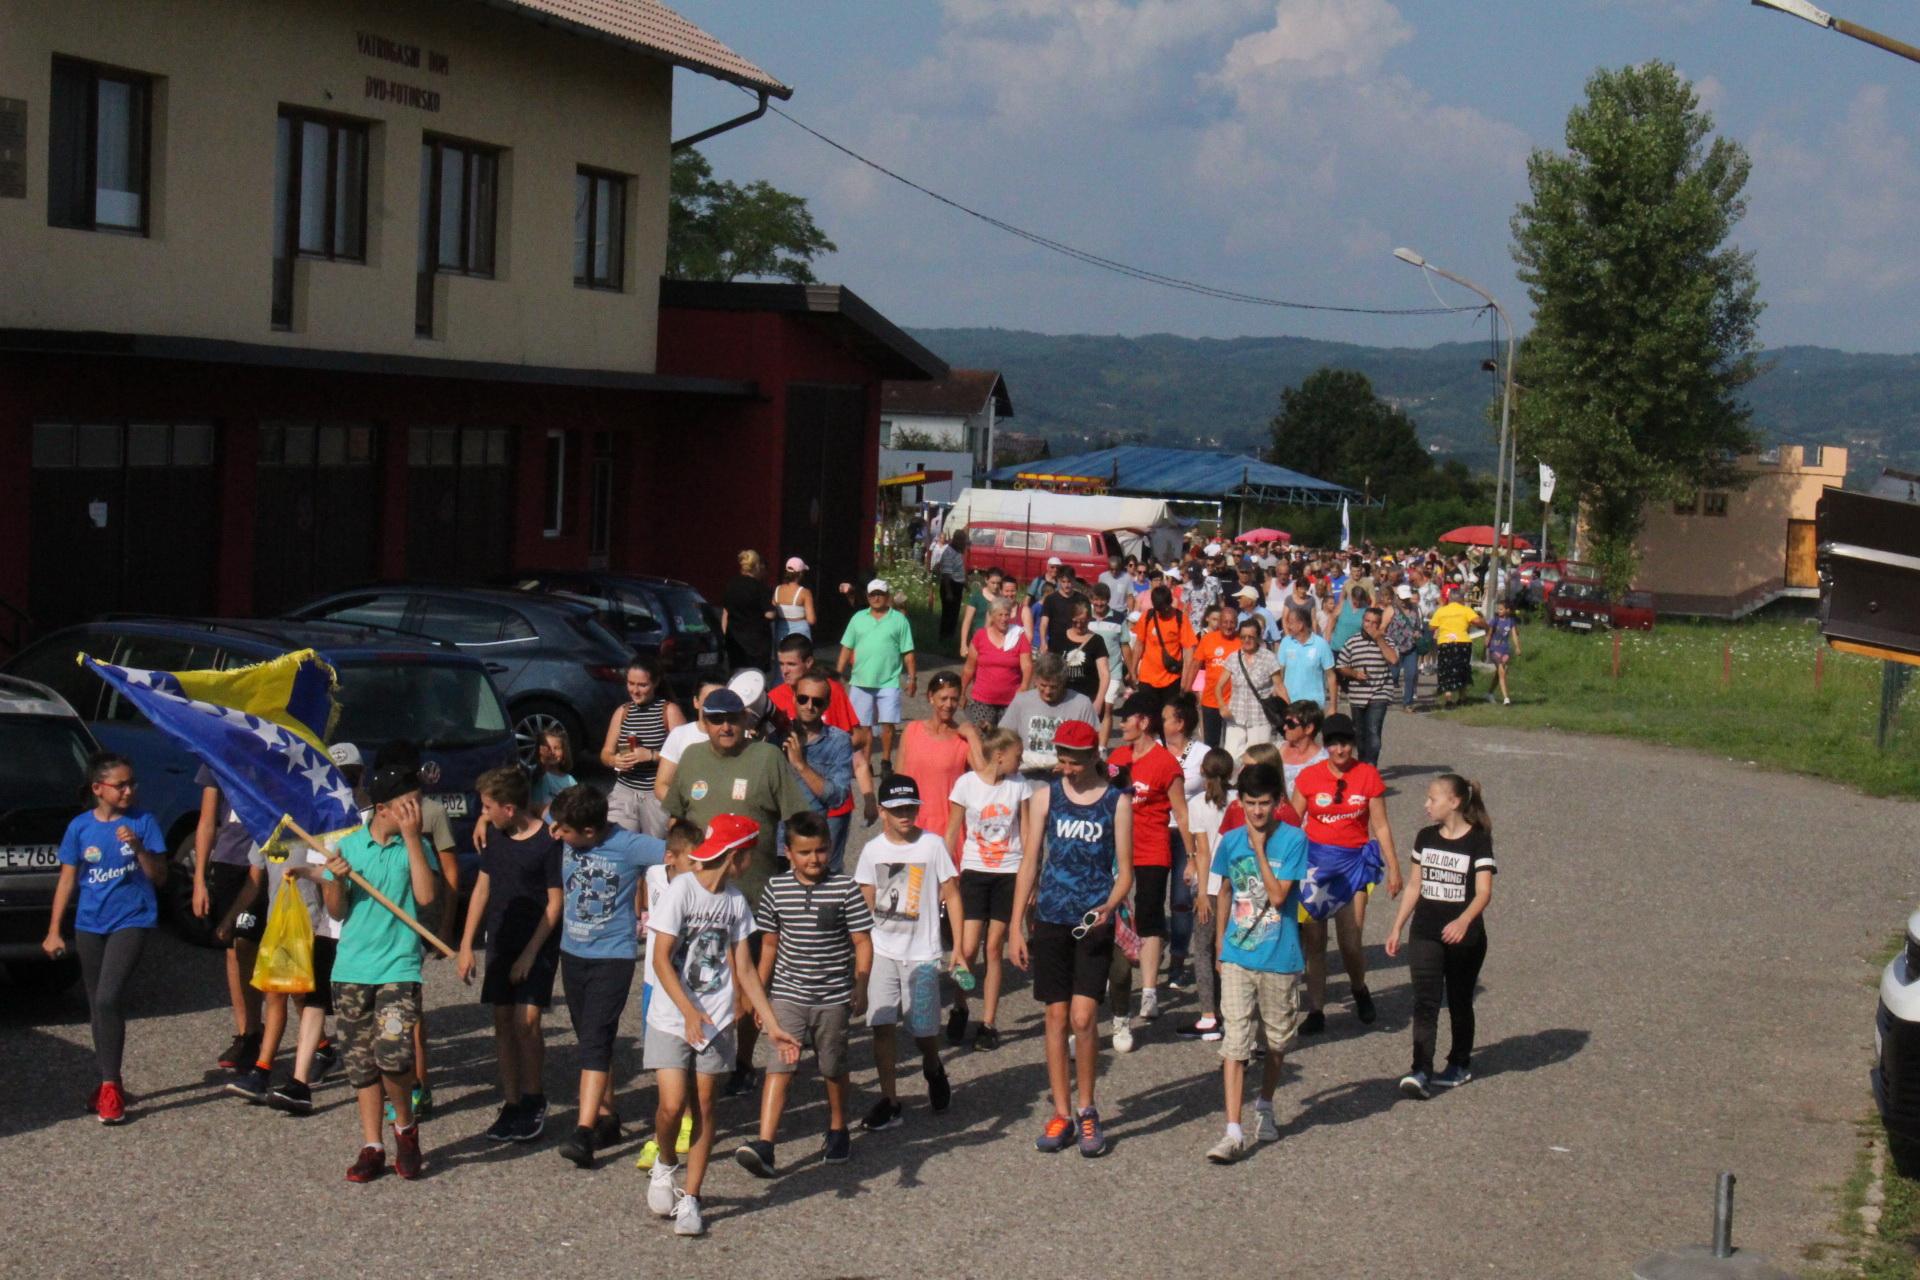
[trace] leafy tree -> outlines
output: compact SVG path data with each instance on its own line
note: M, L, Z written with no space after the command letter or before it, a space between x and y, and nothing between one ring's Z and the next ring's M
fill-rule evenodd
M1386 499L1390 502L1411 500L1429 487L1434 474L1433 460L1420 443L1413 422L1403 411L1377 396L1369 380L1360 372L1323 367L1282 392L1280 412L1271 422L1271 462Z
M1531 197L1513 218L1514 256L1534 307L1534 326L1524 343L1518 376L1528 389L1515 406L1526 450L1552 465L1586 514L1594 558L1616 586L1626 585L1635 570L1633 546L1646 503L1737 482L1731 462L1756 441L1740 391L1758 372L1755 322L1761 309L1751 255L1725 242L1743 212L1750 161L1738 143L1710 136L1713 124L1688 83L1667 63L1597 71L1586 85L1586 101L1567 116L1565 153L1536 149L1528 162Z
M688 148L674 154L671 176L666 274L672 278L730 281L743 277L777 278L796 283L815 283L812 260L838 249L814 223L804 198L777 189L761 179L743 186L714 178L710 164L696 149Z

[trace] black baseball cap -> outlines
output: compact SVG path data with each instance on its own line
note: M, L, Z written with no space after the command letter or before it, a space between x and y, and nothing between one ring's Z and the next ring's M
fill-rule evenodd
M888 776L878 789L878 802L881 808L895 809L918 807L921 803L921 797L916 781L910 776L898 772Z
M1123 720L1135 715L1142 715L1158 719L1162 704L1161 700L1143 692L1135 692L1124 699L1115 710L1115 715Z
M1357 742L1357 732L1353 721L1349 715L1336 713L1325 718L1321 725L1320 735L1323 743L1331 743L1336 741Z
M368 797L376 804L388 803L404 795L422 789L418 773L412 768L388 768L375 769L367 785Z

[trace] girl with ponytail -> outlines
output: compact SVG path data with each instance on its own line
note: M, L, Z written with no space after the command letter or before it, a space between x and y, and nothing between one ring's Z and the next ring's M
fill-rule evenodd
M1427 1100L1433 1089L1460 1086L1471 1080L1470 1061L1475 1033L1474 992L1488 946L1484 919L1497 869L1491 841L1491 824L1478 783L1448 772L1428 787L1424 808L1431 823L1415 837L1412 859L1418 874L1408 880L1386 948L1389 956L1400 954L1402 934L1412 920L1411 935L1405 946L1414 994L1412 1071L1398 1083L1404 1095ZM1449 1012L1451 1040L1445 1071L1433 1070L1439 1009L1444 1000Z

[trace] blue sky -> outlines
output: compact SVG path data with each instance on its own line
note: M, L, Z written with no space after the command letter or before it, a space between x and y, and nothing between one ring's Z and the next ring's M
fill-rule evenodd
M1433 300L1417 272L1389 257L1401 243L1491 289L1518 316L1528 305L1509 258L1509 217L1526 194L1525 159L1531 147L1561 145L1565 117L1593 69L1663 57L1693 79L1720 132L1748 146L1755 168L1736 242L1757 252L1767 346L1807 343L1870 351L1920 351L1920 244L1913 233L1920 179L1911 133L1920 119L1920 66L1737 0L720 0L678 0L679 11L796 88L789 110L821 131L957 200L1081 248L1166 273L1263 295L1351 305L1424 306ZM888 181L772 117L709 142L705 150L721 177L766 180L806 196L840 251L817 267L906 325L997 325L1058 333L1287 334L1416 347L1486 332L1469 318L1326 316L1205 300L1115 277L1025 244ZM739 91L684 71L676 75L675 132L687 132L742 110ZM1920 9L1906 0L1839 0L1840 15L1920 44Z

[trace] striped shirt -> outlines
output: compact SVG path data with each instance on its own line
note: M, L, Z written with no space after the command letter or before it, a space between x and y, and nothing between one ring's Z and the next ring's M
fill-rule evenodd
M1351 683L1346 690L1350 701L1356 708L1382 700L1391 700L1393 696L1393 672L1377 642L1363 633L1352 637L1341 647L1337 660L1338 667L1359 669L1365 678Z
M629 739L633 739L655 756L631 769L616 774L617 785L649 793L653 791L658 768L657 755L666 741L668 732L665 722L665 699L656 697L646 704L628 703L622 717L620 732L621 740L616 749L625 750Z
M811 886L803 885L790 871L770 878L760 897L754 926L760 931L779 935L769 997L808 1007L832 1006L850 1002L853 990L854 951L851 934L873 930L873 917L858 884L845 875L831 875Z

